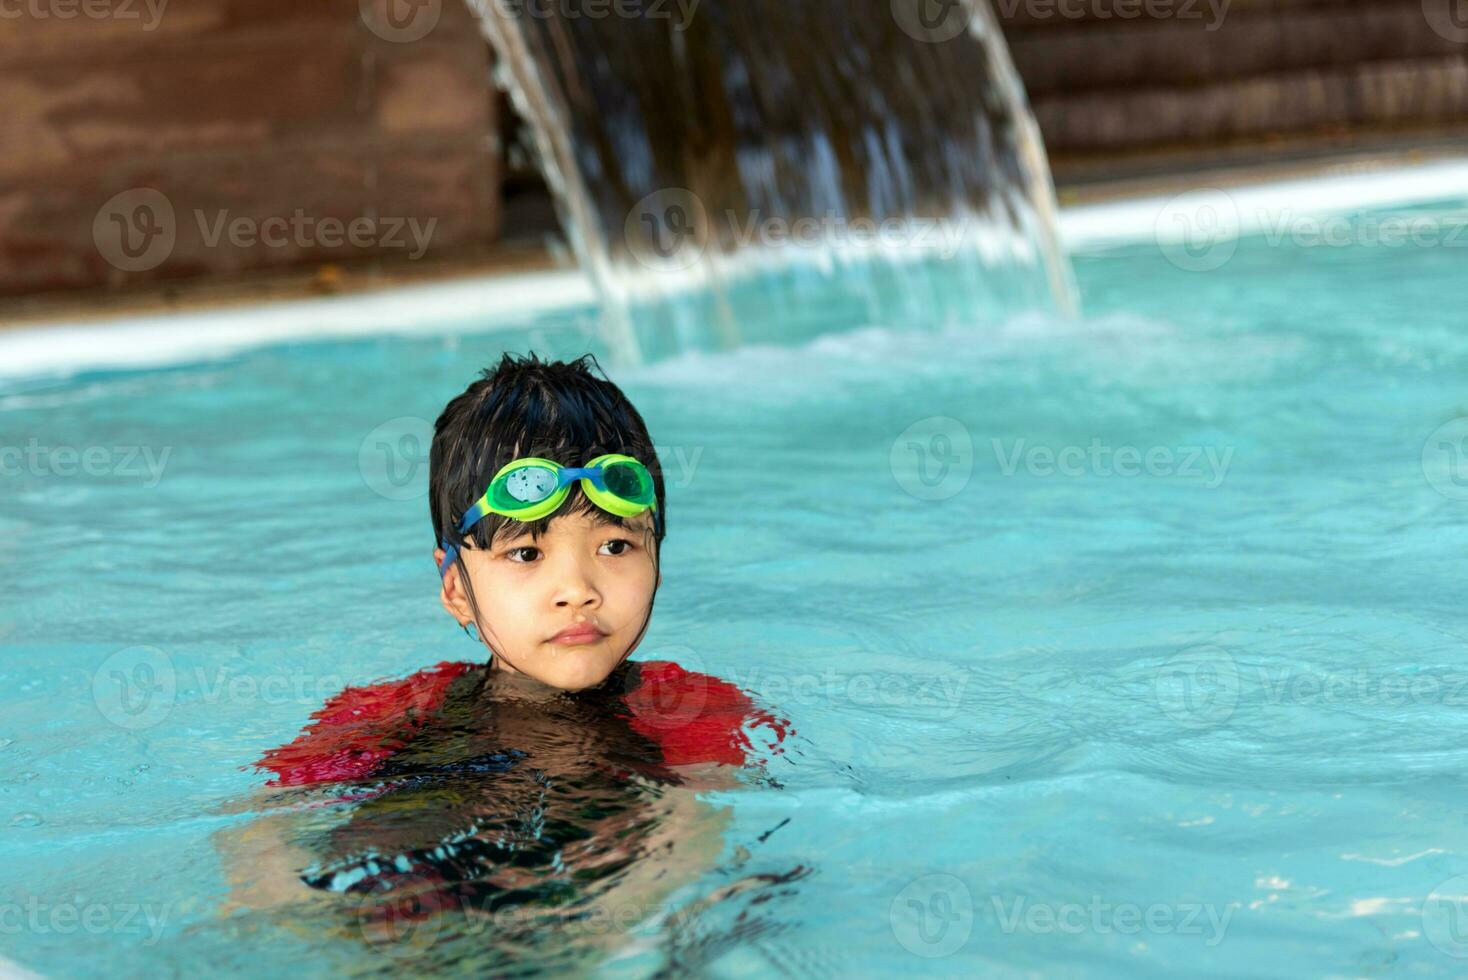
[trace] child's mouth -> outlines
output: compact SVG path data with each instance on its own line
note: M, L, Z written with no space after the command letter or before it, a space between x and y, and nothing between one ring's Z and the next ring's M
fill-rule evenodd
M554 636L550 642L568 646L594 643L603 639L606 634L593 624L583 623L570 627Z

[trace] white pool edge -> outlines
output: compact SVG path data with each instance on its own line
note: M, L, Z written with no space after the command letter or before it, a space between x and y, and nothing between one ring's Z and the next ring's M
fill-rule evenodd
M0 954L0 980L42 980L40 975L26 970L18 964Z
M1184 191L1170 194L1147 194L1122 200L1073 206L1063 209L1059 223L1063 243L1071 252L1083 252L1090 248L1146 242L1174 242L1203 230L1200 211L1211 209L1208 221L1220 221L1229 233L1240 237L1283 226L1294 220L1333 214L1355 209L1379 209L1468 196L1468 159L1448 159L1412 164L1361 161L1327 165L1304 176L1240 185L1200 180Z
M78 322L55 321L0 331L0 378L51 376L97 369L138 369L220 357L274 343L348 337L482 331L525 315L595 303L595 293L588 279L575 270L483 276L327 298L259 303L180 313L132 315Z
M150 368L221 357L273 343L352 337L486 331L501 323L523 322L525 316L597 302L590 278L576 270L484 276L327 298L260 303L182 313L131 315L74 322L56 321L0 330L0 379L65 376L89 370ZM1253 184L1211 187L1201 182L1181 194L1146 194L1121 200L1063 207L1058 218L1062 243L1072 252L1152 241L1177 240L1188 234L1200 209L1226 212L1232 234L1249 235L1296 217L1334 213L1355 208L1383 208L1468 195L1468 158L1409 164L1347 163L1326 166L1306 176Z

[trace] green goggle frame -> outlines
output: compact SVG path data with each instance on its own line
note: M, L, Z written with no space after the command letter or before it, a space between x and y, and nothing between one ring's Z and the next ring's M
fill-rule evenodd
M498 471L484 494L463 516L458 530L461 537L491 513L523 522L536 521L556 512L570 495L572 485L579 480L584 493L596 506L614 515L630 519L652 509L657 533L661 535L661 518L657 512L655 484L648 469L632 456L607 454L593 460L582 468L569 468L553 461L534 457L516 459ZM457 558L458 547L445 539L443 546L445 554L439 572L444 575Z

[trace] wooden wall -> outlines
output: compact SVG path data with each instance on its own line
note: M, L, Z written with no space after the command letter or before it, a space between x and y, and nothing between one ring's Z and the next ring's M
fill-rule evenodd
M1455 13L1454 0L993 0L1059 177L1090 161L1191 148L1205 152L1234 144L1254 144L1263 151L1291 140L1331 137L1343 140L1468 127L1468 19ZM1167 16L1137 16L1148 9ZM1080 16L1061 16L1062 5Z
M429 257L496 240L507 199L516 232L529 239L555 225L543 188L521 163L505 183L500 134L514 131L489 83L490 53L462 0L23 0L0 15L0 296L367 259L397 262L418 253L425 232ZM993 0L1061 182L1145 172L1179 150L1204 163L1237 145L1266 158L1291 141L1325 136L1346 144L1373 134L1468 133L1468 24L1457 0ZM842 0L887 12L887 0ZM286 225L298 216L312 224L304 233ZM277 238L259 240L272 218ZM356 242L344 234L357 221Z
M0 292L36 291L419 253L410 220L431 254L495 237L497 213L495 118L486 45L461 2L428 0L419 8L398 0L150 0L109 0L90 5L107 16L86 16L79 0L26 0L24 16L0 18ZM388 3L398 4L396 20L383 21Z

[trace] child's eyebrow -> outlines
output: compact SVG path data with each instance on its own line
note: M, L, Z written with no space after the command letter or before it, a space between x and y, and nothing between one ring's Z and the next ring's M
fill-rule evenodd
M496 537L495 542L496 547L512 544L524 539L532 537L532 524L514 524L505 526ZM598 509L590 513L593 527L599 528L614 527L621 529L634 530L628 527L627 519L623 519L604 511Z

